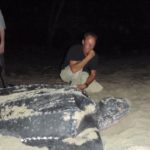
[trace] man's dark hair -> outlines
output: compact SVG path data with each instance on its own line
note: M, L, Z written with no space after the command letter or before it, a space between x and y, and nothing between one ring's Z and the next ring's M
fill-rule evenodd
M96 34L92 32L86 32L84 35L84 39L89 36L91 36L95 38L96 41L97 39L98 38Z

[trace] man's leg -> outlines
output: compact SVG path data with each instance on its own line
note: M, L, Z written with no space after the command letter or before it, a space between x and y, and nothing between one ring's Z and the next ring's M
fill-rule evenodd
M61 79L65 82L70 83L72 84L70 85L76 85L81 83L81 80L80 75L82 71L82 70L75 73L72 73L72 72L69 66L66 66L68 67L64 67L66 68L62 70L60 74Z
M84 90L87 92L92 93L96 93L102 91L103 87L99 84L101 83L99 83L95 80ZM81 77L81 84L85 83L89 75L87 72L82 72Z
M71 82L71 86L72 85L84 84L86 81L89 75L87 72L82 72L82 70L78 72L74 73L71 72L73 71L71 71L69 66L66 67L66 68L62 70L60 75L62 80L65 82L69 82L67 83ZM103 87L95 80L89 85L89 87L84 90L91 93L96 93L102 91Z

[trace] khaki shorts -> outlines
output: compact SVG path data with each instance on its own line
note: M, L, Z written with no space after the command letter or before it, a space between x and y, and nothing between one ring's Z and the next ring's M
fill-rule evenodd
M72 86L80 84L84 84L86 81L89 75L88 73L81 70L75 73L72 73L72 72L69 66L66 67L62 70L61 71L60 76L63 81L69 83L71 83ZM103 87L95 80L85 89L86 92L95 93L102 91Z

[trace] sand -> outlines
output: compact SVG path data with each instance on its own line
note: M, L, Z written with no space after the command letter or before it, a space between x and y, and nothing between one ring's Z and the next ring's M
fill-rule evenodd
M97 77L97 81L99 81L104 88L102 92L95 94L89 94L96 102L100 101L104 97L112 96L116 97L120 97L129 99L131 104L131 108L129 114L125 117L118 123L107 129L100 131L101 136L104 146L104 150L150 150L150 91L150 64L148 60L150 58L141 57L136 59L118 59L101 61L98 70ZM7 82L11 82L12 84L31 83L47 83L61 83L59 76L52 76L50 71L49 74L43 75L39 75L35 72L32 77L32 75L20 76L17 74L7 77ZM12 137L4 136L0 136L0 150L13 150L14 145L14 150L27 149L25 150L37 149L41 149L36 147L29 147L22 144L19 139ZM47 148L40 148L44 150Z
M20 139L14 137L6 136L1 136L0 134L0 150L48 150L48 148L44 147L43 148L33 147L22 144Z

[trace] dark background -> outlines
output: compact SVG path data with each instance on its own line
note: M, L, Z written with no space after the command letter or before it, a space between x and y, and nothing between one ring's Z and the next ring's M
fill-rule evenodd
M88 31L95 32L98 36L98 42L96 46L96 51L100 57L110 58L133 57L139 57L142 55L149 55L150 41L150 4L149 0L141 0L137 1L129 0L122 0L118 1L112 0L88 0L84 1L78 0L28 0L25 1L21 0L4 0L0 2L0 7L3 13L5 20L7 29L6 32L6 47L5 56L6 62L19 62L32 63L30 62L39 63L49 63L51 59L57 60L57 63L61 63L69 47L73 44L81 41L83 34Z

